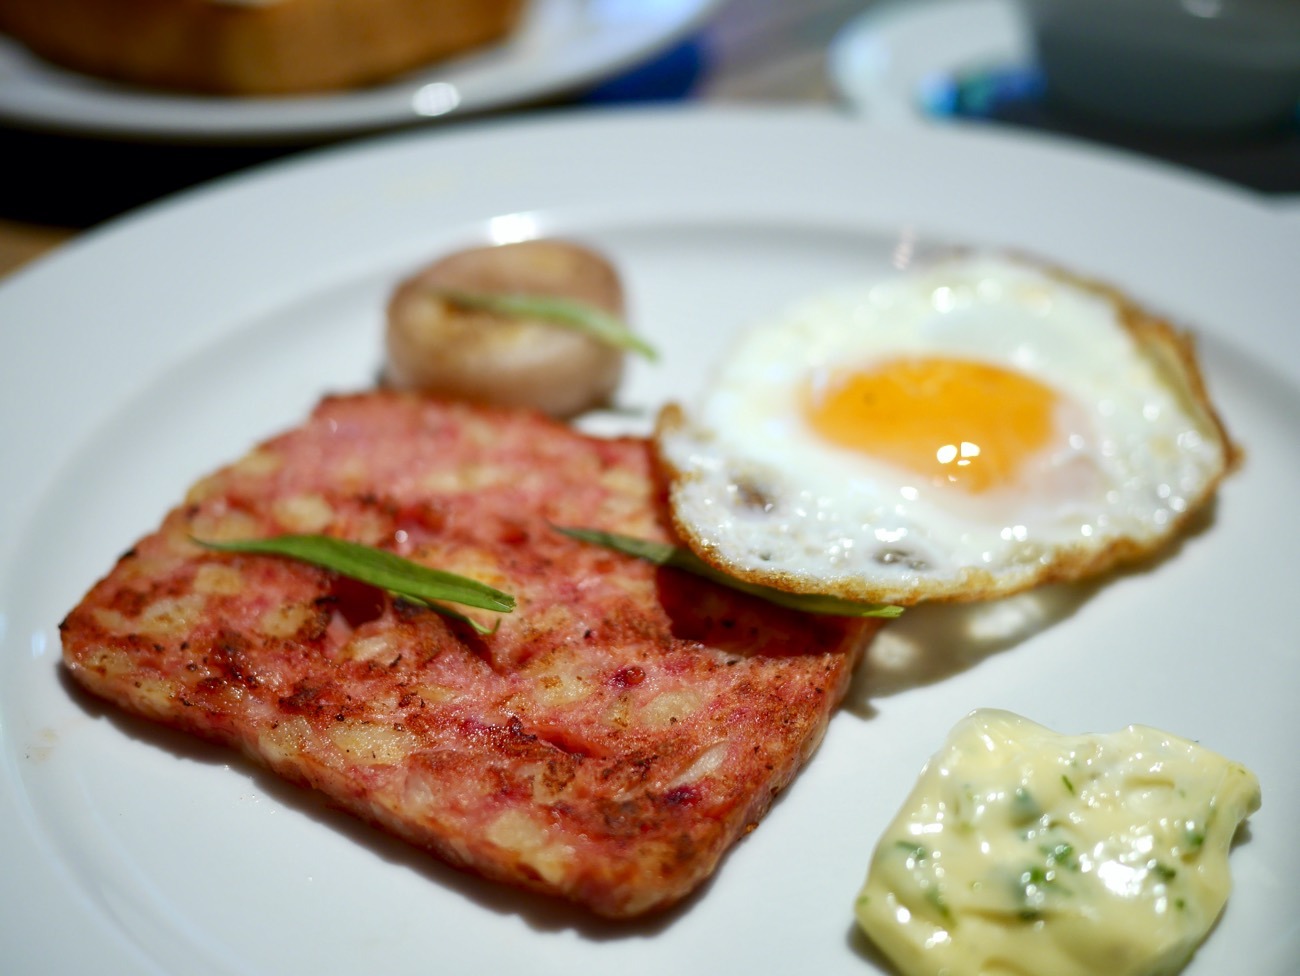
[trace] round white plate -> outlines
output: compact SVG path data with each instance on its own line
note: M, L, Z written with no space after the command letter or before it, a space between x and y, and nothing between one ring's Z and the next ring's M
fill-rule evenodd
M1063 731L1108 731L1139 721L1190 737L1253 768L1265 801L1231 859L1236 886L1225 915L1186 974L1212 976L1249 962L1253 976L1289 975L1300 952L1300 848L1294 843L1300 674L1292 612L1300 520L1294 517L1300 377L1293 268L1300 228L1234 191L1123 157L1004 132L875 127L821 111L648 110L551 114L394 136L304 156L176 198L90 233L0 285L0 804L0 970L13 973L318 974L323 972L564 974L698 972L883 973L883 963L855 936L851 909L874 843L951 725L975 706L1005 707ZM579 236L607 252L625 275L634 319L664 353L661 364L634 363L620 398L633 414L593 424L644 430L657 404L698 391L736 328L795 296L861 275L891 274L926 244L968 243L1021 248L1111 281L1197 331L1212 390L1249 460L1224 486L1211 522L1156 563L1085 588L1057 588L982 608L916 608L880 637L814 760L696 897L664 918L620 926L457 874L219 750L122 716L76 692L60 674L58 623L94 580L203 473L303 417L321 392L368 387L379 365L382 303L398 279L455 246L538 234Z
M828 50L827 69L834 91L850 108L877 121L906 122L924 118L924 95L932 85L949 80L955 73L1021 65L1032 48L1016 0L881 0L840 30Z
M168 93L113 83L64 70L34 57L18 44L0 34L0 121L86 135L216 142L291 141L343 136L507 107L573 91L631 68L686 36L722 4L720 0L531 0L519 30L505 43L423 69L382 85L353 91L289 97L235 98Z

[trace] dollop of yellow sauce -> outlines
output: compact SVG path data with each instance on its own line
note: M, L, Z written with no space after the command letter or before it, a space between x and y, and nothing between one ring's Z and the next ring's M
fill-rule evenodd
M855 911L860 926L905 976L1155 976L1175 973L1186 964L1224 907L1231 885L1227 856L1238 825L1261 805L1259 781L1249 770L1193 742L1149 727L1133 726L1111 734L1064 736L1010 712L989 709L974 711L954 728L945 746L926 765L910 798L877 845Z

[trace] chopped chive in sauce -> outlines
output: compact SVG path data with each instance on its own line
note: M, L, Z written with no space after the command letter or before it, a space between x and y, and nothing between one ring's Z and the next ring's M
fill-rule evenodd
M1012 816L1015 822L1021 824L1035 820L1043 814L1041 808L1031 793L1022 787L1015 790L1012 800Z
M924 896L927 902L933 906L944 919L951 919L951 914L950 910L937 887L930 886L924 889Z
M1075 855L1074 848L1067 842L1054 845L1040 845L1039 850L1044 854L1048 867L1060 867L1077 872L1079 868L1079 863Z
M1014 892L1019 908L1016 916L1022 920L1035 920L1042 917L1042 910L1049 896L1070 895L1070 891L1059 884L1054 870L1048 869L1033 865L1021 872L1014 885Z
M1177 873L1176 869L1170 867L1156 860L1151 866L1151 872L1162 881L1168 881L1173 879Z
M910 859L920 862L926 860L928 856L928 852L925 847L906 840L895 841L895 847L905 852Z
M1020 884L1025 888L1046 886L1050 880L1049 875L1042 869L1036 866L1032 866L1023 872L1020 877Z

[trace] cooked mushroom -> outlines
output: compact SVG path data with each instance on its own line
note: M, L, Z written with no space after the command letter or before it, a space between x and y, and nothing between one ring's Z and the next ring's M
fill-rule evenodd
M388 305L386 339L387 354L386 381L396 388L421 390L484 403L535 407L553 416L568 417L608 402L621 379L625 349L527 311L506 314L470 300L465 296L522 296L578 302L622 319L624 312L623 290L617 272L602 255L569 241L541 239L469 249L445 257L401 283Z

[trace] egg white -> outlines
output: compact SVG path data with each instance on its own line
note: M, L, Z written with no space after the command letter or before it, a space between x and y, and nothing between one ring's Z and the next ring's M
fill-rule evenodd
M930 599L974 599L1011 593L1043 580L1084 576L1159 546L1206 500L1229 466L1233 450L1211 408L1197 396L1202 384L1193 364L1164 347L1173 332L1134 329L1135 308L1110 293L1032 264L994 254L972 254L880 281L855 283L799 302L743 334L689 413L670 406L660 418L657 445L672 479L670 499L677 527L697 554L743 578L793 590L899 603ZM1015 481L975 495L932 484L924 476L828 442L808 425L803 405L809 379L842 368L861 368L907 356L968 359L1022 372L1053 390L1058 400L1052 442L1026 462Z

